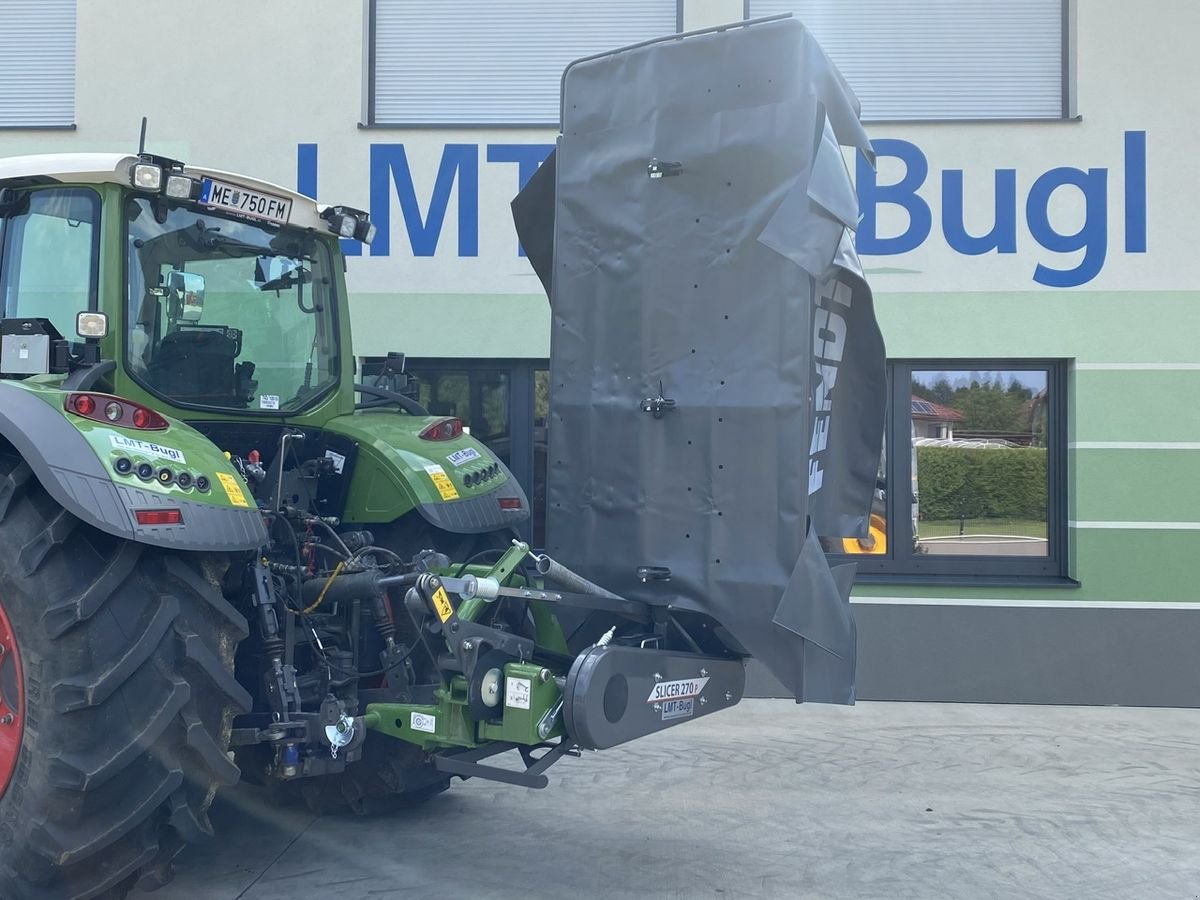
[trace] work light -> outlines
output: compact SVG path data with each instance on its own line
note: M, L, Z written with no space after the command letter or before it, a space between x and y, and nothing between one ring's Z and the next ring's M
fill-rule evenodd
M131 176L131 183L133 187L143 190L156 192L161 189L163 180L163 171L161 167L151 163L140 162L133 165Z

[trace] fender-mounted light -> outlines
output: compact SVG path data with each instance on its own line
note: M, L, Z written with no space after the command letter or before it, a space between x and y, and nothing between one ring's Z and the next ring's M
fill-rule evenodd
M498 500L500 509L505 510L519 510L523 508L522 501L517 497L503 497Z
M77 334L81 337L87 339L99 339L107 336L108 328L107 315L100 312L82 311L77 314Z
M177 508L163 508L161 509L143 509L135 510L135 517L138 525L145 526L178 525L184 524L181 510Z
M65 411L106 424L152 431L165 430L168 426L166 419L156 412L126 399L107 394L75 392L67 395L64 405Z
M463 423L457 418L452 417L440 420L430 425L420 432L419 437L430 441L446 441L460 437L463 432Z

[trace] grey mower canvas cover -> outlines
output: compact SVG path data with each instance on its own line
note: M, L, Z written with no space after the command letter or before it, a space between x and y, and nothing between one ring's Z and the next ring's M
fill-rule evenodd
M859 209L840 145L871 154L854 95L802 23L789 17L663 39L575 62L563 73L562 132L555 152L513 204L520 237L552 300L547 548L553 557L620 595L711 615L728 645L761 660L798 700L853 703L855 639L849 592L854 566L830 568L817 536L864 535L880 457L886 392L883 345L851 236ZM639 579L638 567L669 569L669 579Z

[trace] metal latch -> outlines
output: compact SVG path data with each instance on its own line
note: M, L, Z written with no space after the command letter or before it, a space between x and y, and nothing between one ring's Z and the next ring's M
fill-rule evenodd
M682 162L677 162L663 161L656 158L652 158L647 165L647 173L649 178L653 179L657 179L674 176L681 174L682 168Z
M660 389L657 397L643 399L641 403L641 411L649 413L656 419L662 418L664 413L676 407L676 400L663 397L663 386L660 380Z

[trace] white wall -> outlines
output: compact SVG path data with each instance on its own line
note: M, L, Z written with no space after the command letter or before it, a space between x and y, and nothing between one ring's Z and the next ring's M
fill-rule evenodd
M545 355L548 351L546 302L527 263L518 256L507 205L517 188L517 164L487 161L488 145L553 143L553 129L360 129L364 66L363 3L318 0L180 0L150 15L143 2L79 0L77 131L0 132L0 153L94 149L133 150L141 115L149 115L151 150L296 186L298 144L317 144L320 199L371 208L371 145L403 145L423 215L447 144L461 146L478 168L478 255L460 256L458 184L452 193L434 256L413 257L394 185L386 209L372 208L376 220L391 216L390 246L350 262L358 354L403 349L416 355ZM1056 231L1069 235L1090 215L1093 254L1101 233L1108 240L1104 264L1082 287L1099 290L1191 289L1200 275L1200 256L1193 251L1192 161L1200 103L1194 88L1200 74L1193 38L1200 30L1200 5L1183 0L1157 0L1152 18L1146 6L1109 0L1083 0L1078 11L1078 121L1013 124L880 125L870 128L873 137L905 140L920 149L931 170L918 195L932 208L932 232L918 247L902 254L867 257L877 291L925 292L1058 290L1033 281L1037 263L1070 270L1084 254L1040 247L1027 222L1026 200L1034 180L1055 167L1106 169L1106 190L1094 192L1089 210L1080 189L1068 186L1053 191L1049 218ZM993 178L1001 168L1016 169L1016 254L963 255L950 247L942 233L940 178L943 170L963 170L967 230L985 233L993 222ZM1125 132L1145 132L1148 224L1145 253L1125 251ZM687 0L684 27L702 27L741 16L742 0ZM879 236L901 234L908 226L908 215L897 206L879 206ZM877 179L886 184L904 173L899 159L883 157ZM378 157L398 151L376 148Z

